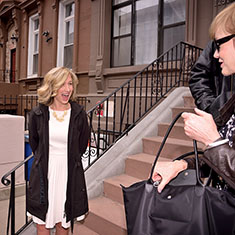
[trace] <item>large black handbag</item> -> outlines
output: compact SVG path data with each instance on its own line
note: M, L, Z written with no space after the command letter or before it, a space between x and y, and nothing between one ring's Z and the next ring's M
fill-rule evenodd
M172 122L162 142L151 170L149 179L135 183L128 187L122 186L127 225L127 230L129 235L221 235L235 235L235 198L228 192L211 187L207 184L203 184L199 176L198 154L196 142L194 140L194 151L196 162L196 169L188 169L182 172L165 187L163 191L159 194L157 190L157 186L152 180L153 171L159 157L162 149L171 130L175 123L181 115L180 113ZM185 156L190 155L185 153Z

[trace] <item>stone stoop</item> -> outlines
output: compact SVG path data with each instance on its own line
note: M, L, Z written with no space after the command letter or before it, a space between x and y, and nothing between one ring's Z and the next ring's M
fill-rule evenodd
M148 137L142 139L143 147L143 152L135 155L128 156L125 162L125 171L122 175L118 175L104 180L104 191L101 197L89 200L89 213L85 220L81 223L79 222L75 223L75 227L74 234L87 235L91 235L95 234L102 235L127 235L125 215L122 190L120 185L127 186L139 181L148 179L155 156L158 150L169 124L165 123L161 123L158 127L158 136ZM184 133L182 120L179 120L173 129L162 151L159 161L169 161L187 152L193 151L193 146L192 142ZM174 118L180 111L193 112L194 105L193 98L189 96L183 98L184 100L185 107L176 107L172 109L172 118ZM204 146L198 144L199 150Z

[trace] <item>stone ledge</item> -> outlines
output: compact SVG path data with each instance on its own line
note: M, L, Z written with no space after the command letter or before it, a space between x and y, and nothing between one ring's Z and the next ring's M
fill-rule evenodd
M4 188L0 188L0 201L4 200L8 200L10 197L10 186ZM15 197L19 197L25 195L25 184L19 184L21 185L16 185L15 190Z

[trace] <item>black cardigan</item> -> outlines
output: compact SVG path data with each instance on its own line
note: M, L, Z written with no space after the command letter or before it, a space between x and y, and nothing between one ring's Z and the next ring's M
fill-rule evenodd
M73 219L88 212L88 201L84 173L81 158L83 154L86 150L90 133L88 125L86 112L82 108L80 105L74 102L70 102L71 106L71 113L68 136L68 177L66 199L65 205L66 221L71 221L73 227ZM29 142L34 155L34 159L31 170L27 200L27 210L33 215L45 221L48 207L48 181L47 177L48 169L49 141L49 115L48 106L40 104L30 112L29 125Z

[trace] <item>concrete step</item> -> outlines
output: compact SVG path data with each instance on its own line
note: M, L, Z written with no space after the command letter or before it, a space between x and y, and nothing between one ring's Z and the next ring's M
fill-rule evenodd
M125 163L125 173L135 178L142 180L149 178L149 175L151 171L152 165L155 159L155 155L151 154L141 153L138 154L129 156L126 160ZM169 160L161 157L158 161L163 160L161 161Z
M36 224L35 225L32 221L26 228L19 233L19 235L37 235L37 231Z
M152 165L155 159L155 156L142 153L130 156L126 159L126 171L125 169L126 174L124 174L116 176L109 178L104 181L104 196L109 198L110 199L118 202L122 204L123 204L123 198L122 189L120 185L120 184L126 187L127 187L133 184L142 180L146 180L148 179L151 172ZM169 159L163 158L160 157L158 161L169 161Z
M195 104L194 100L192 96L185 96L183 97L184 101L184 107L189 107L193 108L196 107Z
M175 107L173 108L172 109L172 119L176 117L180 112L189 112L194 113L194 109L190 107ZM178 118L180 119L176 122L179 123L183 123L183 119L182 118Z
M174 138L168 138L162 151L161 154L162 157L167 158L174 159L179 156L185 153L193 151L193 144L192 140L182 140ZM156 136L158 137L153 137L143 138L143 152L148 154L152 155L156 154L159 149L161 142L162 144L163 137L162 137ZM203 145L199 143L198 144L198 148L201 149L203 148Z
M119 203L105 197L100 197L90 200L89 201L89 213L84 221L83 225L90 229L91 230L101 235L127 235L126 226L126 222L125 215L124 206Z
M170 133L169 137L174 138L185 140L190 140L190 138L185 134L184 129L184 124L182 123L176 123ZM158 136L164 137L168 129L170 124L168 123L160 123L158 126Z
M76 234L83 235L101 235L96 232L88 228L88 227L82 224L85 222L75 222L74 225L74 230L72 234L70 230L69 235L78 235Z
M123 175L118 175L104 180L104 196L108 198L121 204L123 204L123 198L122 189L120 185L121 184L126 187L132 185L132 184L137 182L141 180L139 179L126 174L121 174Z

